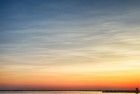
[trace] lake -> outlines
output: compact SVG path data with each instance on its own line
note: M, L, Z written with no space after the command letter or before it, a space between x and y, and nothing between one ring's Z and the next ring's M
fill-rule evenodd
M99 92L93 91L0 91L0 94L137 94L135 93L104 93L97 91ZM139 94L140 94L140 93L139 92Z

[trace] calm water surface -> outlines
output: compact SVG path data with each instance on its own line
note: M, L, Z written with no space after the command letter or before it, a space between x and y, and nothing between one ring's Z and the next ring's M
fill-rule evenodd
M91 91L0 91L0 94L136 94L134 93L106 93ZM140 94L140 93L139 92L139 94Z

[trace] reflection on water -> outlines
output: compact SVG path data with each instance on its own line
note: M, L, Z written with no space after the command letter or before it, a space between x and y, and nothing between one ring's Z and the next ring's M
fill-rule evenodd
M91 91L0 91L0 94L136 94L134 93L106 93Z

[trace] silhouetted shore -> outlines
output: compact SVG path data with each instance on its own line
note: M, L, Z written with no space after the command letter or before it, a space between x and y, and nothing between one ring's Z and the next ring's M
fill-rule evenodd
M112 93L116 93L120 92L125 93L139 93L139 91L137 92L133 90L104 90L101 92L106 93L110 93L108 92Z
M140 93L140 91L132 90L0 90L1 91L94 91L106 93Z

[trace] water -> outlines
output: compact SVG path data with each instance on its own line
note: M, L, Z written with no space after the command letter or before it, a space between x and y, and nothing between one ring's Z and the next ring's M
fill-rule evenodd
M0 94L137 94L135 93L105 93L93 91L0 91ZM140 94L140 93L139 92L139 94Z

